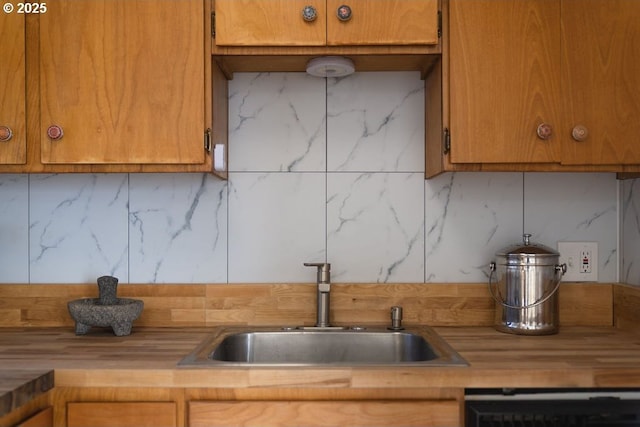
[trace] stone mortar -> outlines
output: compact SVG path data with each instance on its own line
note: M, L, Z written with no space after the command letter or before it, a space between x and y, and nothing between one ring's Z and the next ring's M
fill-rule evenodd
M122 298L117 298L115 304L103 305L98 298L85 298L68 302L68 309L71 316L76 321L75 331L76 335L84 335L90 330L92 326L103 327L111 327L116 336L122 336L131 334L132 324L141 314L144 305L142 300Z

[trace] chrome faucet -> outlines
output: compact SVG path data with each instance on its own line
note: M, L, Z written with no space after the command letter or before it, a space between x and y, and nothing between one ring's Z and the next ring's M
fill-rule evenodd
M313 267L317 267L317 316L316 327L330 327L330 323L329 319L330 315L330 290L331 286L330 281L330 263L304 263L304 266Z

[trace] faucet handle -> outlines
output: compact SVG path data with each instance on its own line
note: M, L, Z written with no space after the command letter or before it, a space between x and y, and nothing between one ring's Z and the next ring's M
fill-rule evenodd
M330 273L331 263L305 263L302 265L309 267L317 267L318 278L317 279L318 283L330 283Z
M306 262L303 264L304 266L313 267L326 268L330 269L330 263L310 263Z

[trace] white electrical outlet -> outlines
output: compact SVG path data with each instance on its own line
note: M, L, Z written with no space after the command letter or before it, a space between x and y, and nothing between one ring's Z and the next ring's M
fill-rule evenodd
M591 250L584 248L580 251L580 266L579 271L583 274L588 274L592 272L592 255Z
M560 254L560 264L566 264L567 270L562 279L563 281L568 282L598 281L597 269L598 263L598 246L597 242L558 242L558 251Z

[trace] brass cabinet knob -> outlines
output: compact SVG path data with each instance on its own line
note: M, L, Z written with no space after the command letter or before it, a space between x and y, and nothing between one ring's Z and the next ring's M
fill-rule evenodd
M302 13L303 20L307 22L311 22L316 20L317 18L317 11L315 7L310 5L308 5L303 8Z
M581 125L576 125L572 130L572 136L574 140L580 142L585 141L588 137L588 130L585 126Z
M351 19L352 15L352 11L349 5L342 5L340 6L339 6L336 12L337 16L340 21L347 21Z
M12 139L13 133L10 127L0 125L0 142L7 142Z
M47 136L52 140L57 141L55 140L60 140L63 136L63 128L57 125L52 125L47 128Z
M550 125L546 123L541 123L537 128L536 132L539 139L546 140L548 140L552 135L553 131L551 125Z

